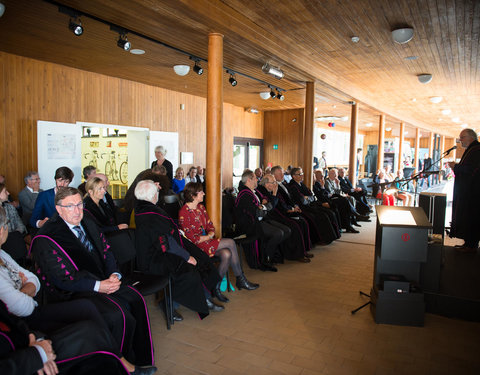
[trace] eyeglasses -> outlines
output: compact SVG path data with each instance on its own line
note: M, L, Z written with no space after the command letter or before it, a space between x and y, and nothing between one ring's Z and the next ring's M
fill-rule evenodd
M296 173L294 175L298 176L302 176L305 174L303 173Z
M59 206L63 208L65 208L70 211L72 211L76 208L80 210L83 210L84 206L84 204L85 203L81 202L75 205L63 205L57 204L57 206Z

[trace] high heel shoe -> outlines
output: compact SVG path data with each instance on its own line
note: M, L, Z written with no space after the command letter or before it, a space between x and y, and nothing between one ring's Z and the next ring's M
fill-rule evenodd
M226 296L222 294L220 288L221 282L219 282L216 287L214 291L213 290L213 295L220 301L224 303L230 302L229 301L229 300Z
M259 284L253 283L248 281L245 275L242 273L241 275L236 277L236 285L238 289L254 290L258 288L259 286Z

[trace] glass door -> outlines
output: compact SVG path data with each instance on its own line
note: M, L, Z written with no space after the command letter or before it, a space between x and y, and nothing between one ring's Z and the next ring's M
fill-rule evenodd
M259 167L263 167L263 140L260 139L244 138L235 137L233 147L233 186L237 188L244 170L248 168L253 171Z

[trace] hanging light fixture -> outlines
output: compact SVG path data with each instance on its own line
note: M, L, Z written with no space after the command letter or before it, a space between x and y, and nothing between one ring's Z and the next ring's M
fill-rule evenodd
M229 82L233 87L237 85L238 82L237 81L235 77L235 73L231 72L232 71L228 71L226 72L231 74L230 75Z
M80 36L83 34L84 30L80 20L77 22L71 19L70 20L69 24L69 28L76 36Z
M195 64L193 68L193 71L199 75L202 75L204 70L203 69L200 65L199 61L197 61L199 60L195 61Z
M276 95L272 87L271 86L270 97L273 99L277 98L276 97Z
M262 68L262 71L267 74L269 74L277 78L277 79L281 79L284 77L284 73L282 70L267 63L265 63Z

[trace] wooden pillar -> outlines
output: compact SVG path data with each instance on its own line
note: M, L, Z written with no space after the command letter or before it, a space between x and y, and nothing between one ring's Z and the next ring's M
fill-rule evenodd
M414 165L415 171L417 171L418 173L419 163L419 157L420 135L420 129L418 128L416 128L415 143L415 152L414 161L415 159Z
M403 146L404 140L405 124L404 122L400 122L400 131L399 150L399 154L397 166L397 169L403 169Z
M222 167L221 163L222 147L223 98L223 35L216 33L210 33L208 45L208 65L207 88L207 120L206 179L207 210L212 221L216 229L216 236L221 237L221 214L222 210L221 205L222 200L221 191L221 179Z
M385 127L385 115L381 113L379 121L379 130L378 147L377 166L377 170L383 168L384 158L384 149Z
M304 178L304 182L308 188L312 188L313 184L313 148L314 126L314 117L315 95L315 82L307 82L306 90L305 109L304 134L303 140L304 140L304 158L303 166Z
M358 122L358 113L359 109L357 103L352 105L351 114L351 120L350 139L349 162L348 176L353 186L355 187L357 182L356 170L357 158L357 144Z
M433 132L430 132L429 141L429 157L432 158L433 158L434 139L434 135Z

